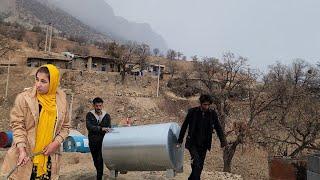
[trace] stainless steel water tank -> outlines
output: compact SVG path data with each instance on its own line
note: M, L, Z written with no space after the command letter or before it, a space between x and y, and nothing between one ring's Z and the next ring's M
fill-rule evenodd
M125 127L114 128L112 132L105 135L103 142L102 151L104 162L109 170L122 171L164 171L171 169L177 172L181 172L183 168L183 148L177 148L176 145L180 130L180 126L176 123L167 123L163 124L159 124Z

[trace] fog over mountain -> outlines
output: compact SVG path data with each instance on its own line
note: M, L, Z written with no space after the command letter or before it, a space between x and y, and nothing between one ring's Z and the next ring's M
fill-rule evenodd
M285 63L290 63L297 58L301 58L313 63L318 62L320 58L320 26L317 22L320 15L320 0L308 0L304 1L298 0L268 0L264 1L250 0L139 0L104 0L112 6L116 14L130 20L137 22L146 22L150 24L156 32L159 32L166 40L170 48L180 51L189 57L193 55L221 58L223 53L229 51L248 58L251 65L265 70L269 65L279 61Z
M70 14L86 24L101 32L106 34L113 39L117 40L126 41L130 40L139 42L143 42L149 44L153 48L159 48L163 50L167 50L167 45L164 39L158 34L154 32L149 24L143 23L139 23L131 22L121 17L115 15L113 9L103 0L55 0L50 2L52 4Z

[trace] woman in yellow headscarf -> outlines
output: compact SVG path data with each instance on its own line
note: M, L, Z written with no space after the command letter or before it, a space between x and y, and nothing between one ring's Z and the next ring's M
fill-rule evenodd
M16 99L14 106L11 111L10 118L10 125L13 131L13 145L8 151L4 160L1 173L5 176L16 165L18 165L18 169L8 178L11 179L27 180L32 179L58 179L59 175L61 153L60 150L60 146L69 133L69 117L67 108L68 106L65 93L58 88L59 84L59 70L53 65L48 64L39 68L36 74L36 81L34 87L19 94Z

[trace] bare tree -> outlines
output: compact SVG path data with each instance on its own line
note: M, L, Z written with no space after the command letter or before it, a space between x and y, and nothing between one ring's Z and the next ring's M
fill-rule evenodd
M153 51L154 56L158 56L160 52L161 51L157 48L154 48Z
M206 86L206 92L212 94L214 100L214 104L219 115L219 119L223 129L225 138L229 144L224 149L223 155L224 163L224 171L230 172L233 158L238 145L243 143L250 130L254 128L254 123L258 116L266 110L271 105L272 99L265 99L268 101L263 101L262 94L263 86L257 89L256 85L257 73L251 70L246 63L246 58L241 57L237 57L232 53L224 53L221 63L218 59L205 57L202 61L195 61L195 69L199 76L200 81ZM245 99L249 99L249 103L245 104L240 110L231 104L236 104L245 100Z
M175 60L177 55L177 52L171 49L170 48L167 52L167 59L171 60Z
M88 39L86 37L82 36L81 36L73 35L75 36L70 36L69 39L71 41L77 42L79 45L85 45L87 43Z
M149 45L145 44L140 44L142 45L138 45L136 49L136 52L138 60L137 62L139 65L141 70L143 70L147 67L146 66L147 59L150 55L151 54Z
M43 33L43 29L39 26L33 26L32 30L30 31L38 33Z
M171 76L170 78L172 79L174 75L175 74L176 74L178 66L177 68L177 65L175 61L169 61L168 66L168 70Z
M53 49L57 48L57 40L54 40L53 38L51 45L52 50ZM88 51L89 52L90 52L88 48L87 47Z
M320 145L318 141L320 138L320 119L319 104L320 106L319 91L320 74L318 68L309 65L305 62L301 60L296 60L290 67L279 63L271 67L269 72L264 80L271 87L264 93L270 96L275 96L279 97L273 107L268 110L263 121L257 126L259 134L257 141L266 145L272 153L279 155L286 155L294 157L302 154L304 150L320 150Z
M179 60L181 59L179 58L183 56L183 53L179 52L175 53L178 55L176 55L178 59Z
M186 58L188 57L184 56L183 55L182 60L186 61L188 59Z
M22 26L17 26L19 27L10 30L9 37L10 37L19 41L22 41L25 36L26 32L25 28Z
M25 36L26 31L24 27L16 23L15 24L3 25L0 26L0 34L3 35L8 38L15 39L19 41L22 41Z
M191 56L191 59L194 61L198 61L199 57L198 59L197 55L193 55L195 56Z
M25 39L26 43L27 41L28 47L33 48L34 48L35 44L35 42L34 42L32 37L27 36Z
M44 34L38 34L36 41L36 46L38 50L44 50L45 48L45 41L46 39Z
M106 55L109 55L114 58L117 59L117 64L120 65L121 69L120 74L122 83L126 82L125 81L126 73L128 71L127 66L128 63L132 63L132 62L135 57L135 53L137 48L137 44L132 42L129 42L126 44L121 45L115 42L113 42L108 45L108 49L107 50Z
M0 58L4 57L5 56L10 52L15 50L17 48L13 46L11 42L10 44L10 39L9 39L5 37L0 35Z

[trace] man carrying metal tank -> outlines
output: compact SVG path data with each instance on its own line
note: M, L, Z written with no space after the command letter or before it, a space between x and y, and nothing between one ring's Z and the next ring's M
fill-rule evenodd
M111 131L111 119L109 114L102 110L103 106L103 101L101 98L97 97L93 99L93 107L94 109L87 113L86 118L86 125L88 132L89 146L94 163L97 173L97 180L102 180L103 176L103 169L104 167L102 153L102 144L105 133L107 133Z
M177 147L180 147L183 142L184 136L188 127L188 133L185 146L189 151L191 156L192 163L191 164L192 171L188 179L191 180L200 180L201 175L207 150L210 151L212 142L212 138L213 128L216 131L220 141L221 147L222 148L226 147L226 142L225 137L216 113L215 110L211 109L210 106L213 102L211 95L201 95L199 99L200 103L200 106L189 109L186 117L182 125L179 136L178 141Z

